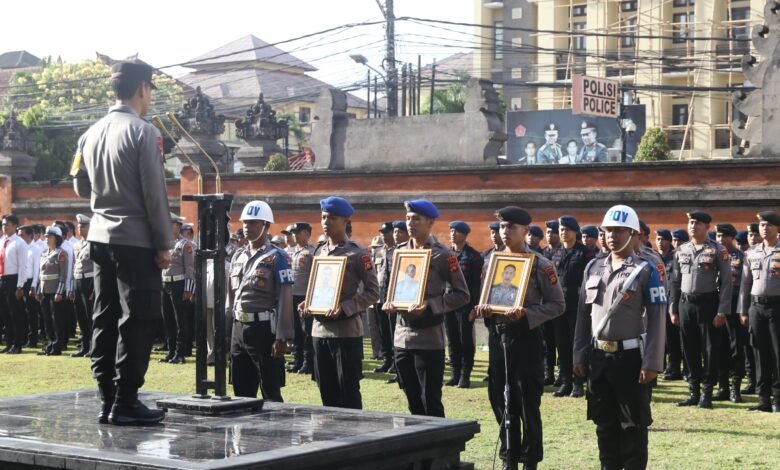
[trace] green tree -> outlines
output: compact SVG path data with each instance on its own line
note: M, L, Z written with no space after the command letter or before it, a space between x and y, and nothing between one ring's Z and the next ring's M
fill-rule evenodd
M435 89L432 97L428 96L421 103L421 110L422 114L430 114L431 99L433 99L433 114L456 113L464 112L465 108L466 90L466 84L470 77L468 74L462 74L457 77L455 82L451 83L444 88Z
M654 161L669 160L671 151L668 141L665 134L661 128L651 128L646 131L641 140L636 154L633 161Z
M300 124L295 113L277 113L276 116L277 121L286 120L288 124L288 128L294 137L299 151L304 147L309 145L306 137L306 133Z
M34 180L61 179L67 175L79 136L93 123L105 115L107 108L116 101L110 86L111 66L99 61L86 61L74 64L66 63L60 59L54 60L49 57L42 60L40 72L16 72L9 81L12 86L3 104L5 114L12 107L18 112L20 121L32 131L35 148L32 156L36 161ZM157 87L149 114L161 114L177 106L182 101L182 90L175 80L162 74L156 74L154 80Z
M286 156L279 154L271 155L264 169L266 171L272 172L273 171L288 171L290 170L288 158Z

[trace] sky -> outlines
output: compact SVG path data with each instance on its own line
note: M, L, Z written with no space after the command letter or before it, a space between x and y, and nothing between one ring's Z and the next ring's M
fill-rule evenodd
M141 59L158 68L185 62L250 33L272 43L346 24L383 20L376 0L358 0L206 1L133 0L129 2L44 0L35 2L5 2L2 7L3 25L0 29L0 52L25 50L39 57L60 57L69 63L94 58L96 52L118 59L137 53ZM371 65L379 67L384 54L384 26L379 25L356 27L278 46L318 68L312 75L338 87L365 77L366 69L350 60L349 54L360 53L367 57ZM417 63L417 54L422 54L423 65L461 51L467 51L473 28L433 27L399 20L396 27L398 40L397 59ZM409 16L470 23L474 21L474 0L395 0L395 17ZM166 72L178 76L188 71L180 68L168 68ZM448 47L430 45L444 41Z

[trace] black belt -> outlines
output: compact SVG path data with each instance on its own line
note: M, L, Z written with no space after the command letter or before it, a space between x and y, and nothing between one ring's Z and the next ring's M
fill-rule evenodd
M780 296L761 296L751 295L751 303L761 305L780 305Z
M714 297L718 296L718 292L709 292L711 293L691 294L681 293L681 300L686 302L693 303L706 300L710 300Z

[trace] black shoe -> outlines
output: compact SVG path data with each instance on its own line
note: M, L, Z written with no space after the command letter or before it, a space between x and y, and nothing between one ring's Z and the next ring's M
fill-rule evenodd
M712 395L711 393L703 392L700 398L700 400L698 404L698 408L705 409L711 409L713 408L712 403Z
M730 389L729 400L733 403L742 403L743 401L740 390L741 379L735 377L732 381Z
M140 401L136 400L134 404L128 405L116 403L112 406L108 419L111 424L120 425L133 425L156 424L162 421L165 417L165 412L162 410L150 409Z
M22 352L22 348L19 346L14 346L6 353L9 354L21 354Z
M558 375L558 376L555 380L552 385L556 387L560 387L563 385L564 381L562 376L560 375Z
M452 376L448 381L443 384L446 386L457 386L460 380L461 375L460 371L453 371L453 375Z
M304 363L301 367L297 372L299 374L307 374L307 375L312 373L312 369L311 368L308 364Z
M558 397L562 397L567 396L571 394L573 390L573 387L571 382L564 382L560 387L559 389L554 392L553 391L553 396Z
M504 460L502 464L502 470L517 470L518 466L519 465L515 462Z
M583 386L580 384L575 383L573 386L570 396L570 397L575 398L579 398L584 396L584 393Z
M398 382L398 378L394 376L390 378L385 381L386 384L391 384L396 383Z
M62 351L53 349L46 353L46 355L51 356L58 356L62 355Z
M83 357L87 355L88 351L87 351L83 349L79 351L70 355L70 357L74 357L75 358L79 357Z
M537 470L537 462L525 462L523 466L523 470Z
M23 345L23 348L30 349L36 349L38 348L38 344L37 341L31 342L33 341L29 341Z
M470 374L464 374L466 373L462 374L458 383L457 382L457 387L463 389L471 388L470 387Z
M691 385L689 383L689 397L686 399L678 402L676 406L696 406L699 404L701 397L701 390L699 384Z
M168 361L168 363L173 364L183 364L185 363L185 359L184 356L178 355L176 355Z
M683 380L683 378L682 374L678 371L670 371L664 373L663 379L667 381L676 381Z
M484 382L489 382L489 376L485 376L482 380Z
M394 364L394 362L389 369L388 368L387 373L392 374L396 374L397 372L396 368Z
M773 412L773 407L770 403L761 401L756 405L751 407L746 408L749 412L750 411L771 412Z
M741 389L741 393L747 395L751 395L756 393L755 381L753 380L748 379L748 383L747 381L745 388Z
M115 400L115 388L113 382L106 384L98 384L98 389L101 400L101 410L98 415L98 422L101 424L108 424L111 410Z
M728 387L719 387L717 394L716 394L712 397L712 401L725 401L729 400L730 392L730 388Z
M374 373L386 373L391 368L393 364L392 361L388 361L386 360L378 367L373 370Z

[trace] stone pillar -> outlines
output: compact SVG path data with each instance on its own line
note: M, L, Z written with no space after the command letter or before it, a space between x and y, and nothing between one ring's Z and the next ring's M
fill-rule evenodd
M277 121L275 111L264 100L262 92L257 102L246 111L246 116L235 121L236 135L244 141L245 145L240 148L236 154L236 159L243 163L247 171L263 171L271 155L284 153L282 149L276 142L288 136L289 131L286 120Z
M203 176L214 175L217 171L202 150L214 161L220 173L226 173L231 171L228 160L230 155L229 148L218 138L225 130L225 115L215 115L213 106L206 95L197 86L195 95L188 99L182 106L181 110L175 113L176 118L192 139L176 125L173 126L174 133L179 139L179 145L186 155L185 155L176 147L172 153L185 165L196 165Z

